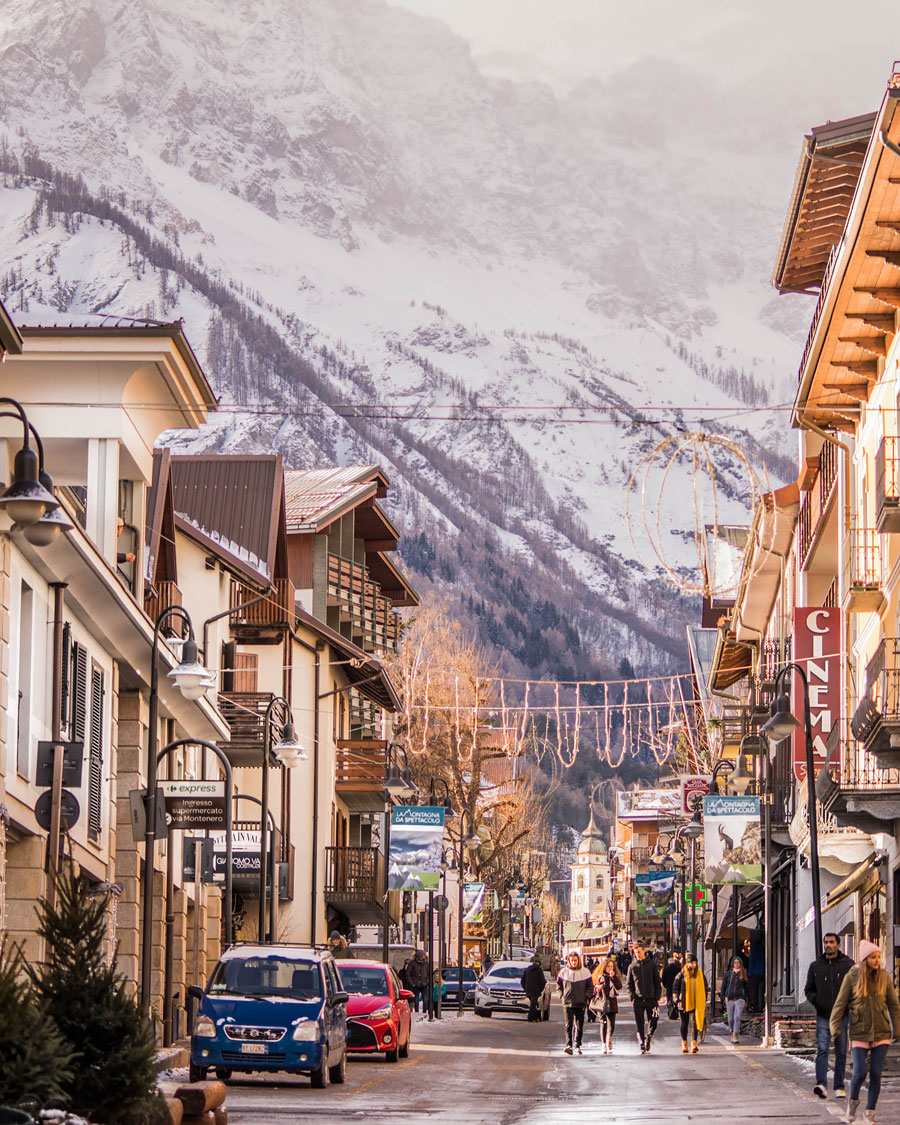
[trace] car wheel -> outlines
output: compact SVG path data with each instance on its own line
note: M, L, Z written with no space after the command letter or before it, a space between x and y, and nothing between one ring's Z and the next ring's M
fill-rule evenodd
M323 1050L322 1057L319 1066L310 1072L311 1084L313 1088L321 1089L325 1088L329 1085L330 1073L327 1063L327 1052Z
M398 1044L393 1050L389 1050L385 1052L385 1061L389 1063L394 1063L398 1062L400 1049Z
M476 1006L475 1014L484 1018L490 1018L492 1014L491 1010L478 1009Z
M190 1063L189 1066L189 1082L192 1083L200 1082L205 1080L207 1073L207 1068Z
M224 1081L231 1079L233 1073L231 1068L225 1067L216 1067L215 1071L217 1079Z
M398 1046L398 1054L400 1058L405 1058L409 1057L411 1034L410 1032L404 1044Z
M334 1084L340 1085L345 1083L346 1073L346 1049L341 1056L340 1062L334 1066L330 1067L328 1071L330 1082Z

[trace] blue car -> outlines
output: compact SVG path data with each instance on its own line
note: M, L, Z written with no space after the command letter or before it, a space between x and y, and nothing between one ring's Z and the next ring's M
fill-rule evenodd
M191 988L192 995L199 995L200 1003L191 1038L190 1081L202 1081L211 1068L221 1080L238 1073L286 1071L309 1074L314 1088L345 1081L346 1049L346 1003L348 998L332 955L307 947L284 945L239 945L228 948L215 966L205 991Z

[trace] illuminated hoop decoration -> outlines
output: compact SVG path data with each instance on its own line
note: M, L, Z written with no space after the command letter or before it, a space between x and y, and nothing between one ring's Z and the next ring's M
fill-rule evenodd
M635 495L639 492L641 509L640 525L658 564L670 584L682 593L710 597L738 596L754 572L742 571L735 582L712 586L704 565L704 525L710 526L717 536L719 525L719 479L723 471L715 469L714 454L733 458L744 471L751 514L755 513L760 500L770 490L768 476L764 466L760 476L747 454L737 443L721 435L701 433L679 433L659 442L642 457L633 471L626 490L625 515L629 538L639 561L642 548L637 544L631 510ZM702 580L690 581L669 560L663 547L661 521L664 508L664 494L672 467L689 458L693 507L693 536ZM711 491L712 521L705 519L702 513L698 484L704 480ZM650 475L655 471L662 471L655 505L649 504ZM763 545L759 566L765 561L765 549L770 549L774 542L775 526L773 520L771 533L772 543Z

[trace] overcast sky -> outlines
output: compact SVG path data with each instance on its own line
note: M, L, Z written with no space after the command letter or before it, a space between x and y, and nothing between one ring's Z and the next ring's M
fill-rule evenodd
M866 0L853 4L843 0L633 0L629 3L607 0L388 0L412 10L441 18L471 42L475 56L486 56L489 70L498 52L519 55L518 70L549 80L561 91L580 78L597 75L606 77L647 55L670 58L721 78L742 80L759 74L777 96L779 87L792 94L799 81L812 106L828 99L830 116L836 117L877 108L895 57L900 58L900 5L894 0Z

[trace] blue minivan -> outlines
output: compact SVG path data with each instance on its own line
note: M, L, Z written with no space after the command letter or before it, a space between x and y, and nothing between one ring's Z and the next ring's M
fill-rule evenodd
M205 991L194 986L188 991L201 1000L191 1035L190 1081L201 1081L212 1068L218 1078L227 1079L237 1073L285 1071L310 1074L312 1085L319 1088L345 1081L346 1049L346 1003L348 998L334 960L329 953L298 945L238 945L225 951L214 968Z

